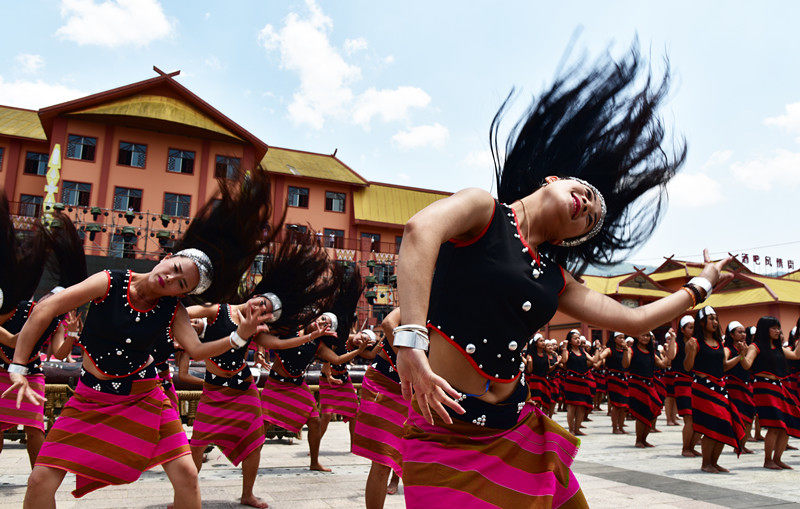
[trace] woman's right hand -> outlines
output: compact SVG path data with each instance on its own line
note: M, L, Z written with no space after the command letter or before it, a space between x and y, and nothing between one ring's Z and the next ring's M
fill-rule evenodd
M16 408L20 409L23 398L27 398L32 403L38 405L43 404L46 400L46 398L37 393L30 387L27 379L25 376L18 373L8 373L12 384L2 395L3 398L17 390L16 404Z
M237 310L239 322L237 333L244 339L250 338L257 333L265 333L269 332L269 327L266 322L273 314L267 311L261 306L244 306L244 312Z
M707 248L703 250L704 266L699 276L705 278L711 283L712 288L722 285L732 279L733 275L729 273L722 274L723 268L733 259L732 255L715 262L712 261Z
M460 415L466 412L456 401L462 397L446 380L433 372L424 351L407 347L399 347L397 357L397 369L401 382L401 387L403 398L410 401L413 395L416 399L424 418L429 424L433 425L432 409L448 424L452 424L452 420L443 405L448 406Z

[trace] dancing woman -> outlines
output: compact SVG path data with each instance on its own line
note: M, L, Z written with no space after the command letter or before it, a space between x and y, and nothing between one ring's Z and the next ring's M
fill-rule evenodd
M625 333L615 332L612 345L604 350L601 354L601 358L605 360L608 395L611 415L612 429L612 434L628 434L623 428L629 405L628 370L631 362L632 350L627 346Z
M47 342L59 355L71 347L71 341L66 346L65 335L77 335L79 321L74 312L70 311L68 320L67 315L55 317L49 324L36 342L25 365L31 387L42 398L40 403L25 401L17 409L16 394L10 394L0 399L0 451L2 447L3 432L19 425L23 426L26 434L26 446L32 468L44 440L44 408L45 378L41 368L40 353ZM37 248L44 250L44 257L52 253L51 273L55 274L58 285L39 299L39 304L66 287L86 279L86 264L82 243L72 222L64 214L57 214L51 222L51 231L43 230L40 225L35 226L34 237L41 234L48 243ZM13 359L19 333L37 302L25 299L19 302L13 312L0 317L3 329L13 337L0 339L0 391L4 392L13 384L7 370ZM44 264L40 263L38 270L31 266L30 281L39 281ZM33 258L44 261L40 253Z
M739 454L745 438L744 426L737 410L731 403L726 391L723 378L724 372L740 362L740 356L729 359L723 346L717 314L711 306L705 306L697 312L695 336L686 343L686 357L684 361L684 368L695 375L692 384L692 420L694 431L704 436L701 443L702 459L701 470L711 473L718 473L730 471L718 465L718 461L724 445L730 445Z
M745 436L749 438L755 412L752 387L752 374L744 367L743 363L739 362L725 373L725 387L731 402L736 408L742 420L745 430ZM748 346L746 342L746 336L745 329L739 321L733 321L728 324L724 338L726 353L729 359L733 359L747 352ZM743 445L742 454L753 454L752 450Z
M598 353L591 357L586 350L583 339L578 330L571 330L567 336L567 341L562 348L561 365L565 368L564 379L564 396L567 407L567 419L570 432L577 436L586 435L580 429L588 412L592 410L593 406L591 387L594 382L590 380L590 369L598 360Z
M201 507L197 473L178 415L158 383L151 355L155 342L169 335L198 360L224 352L265 326L259 324L268 316L258 309L250 309L235 335L209 343L200 343L179 297L189 294L203 300L219 300L235 294L241 276L270 237L263 236L270 216L270 190L266 172L259 170L241 180L220 180L221 200L209 202L200 210L179 243L180 251L167 257L147 273L113 270L102 271L56 294L35 307L22 330L9 371L14 384L5 393L17 391L18 405L24 397L37 404L42 399L28 386L26 362L35 342L53 318L87 303L91 303L79 343L84 352L83 368L78 387L48 434L28 482L24 507L55 507L55 493L67 472L76 473L76 498L110 484L123 484L135 481L143 471L162 463L175 491L174 508Z
M782 455L786 448L789 436L800 438L800 401L786 388L787 360L800 360L800 342L796 342L794 349L784 348L780 323L775 317L763 316L757 323L754 341L748 348L746 354L740 354L743 367L753 372L753 397L761 427L768 429L764 439L765 447L764 469L791 469L792 467L782 461Z
M636 439L635 446L638 448L653 447L646 439L651 430L655 427L655 421L661 410L661 401L655 385L655 369L666 365L660 356L656 354L656 348L652 331L637 336L636 343L632 348L632 356L630 360L628 381L629 387L629 411L636 420Z
M686 354L686 344L693 336L695 328L695 319L687 314L680 319L676 340L676 349L672 352L668 352L668 359L672 355L671 364L674 380L675 403L678 413L683 419L684 423L682 431L682 457L698 457L702 454L695 448L700 439L700 434L694 431L692 415L692 380L691 371L687 371L684 366Z
M511 137L503 168L498 170L498 202L485 191L470 188L426 207L407 222L399 257L398 276L402 325L394 330L403 395L413 400L404 436L403 475L407 507L428 509L460 505L511 507L586 507L586 502L570 469L579 441L527 402L527 388L519 383L522 344L560 310L579 321L640 334L670 320L708 295L727 259L711 264L707 254L702 276L669 296L633 310L579 283L565 268L579 274L588 263L614 263L614 255L641 244L652 233L658 218L664 187L683 161L683 149L672 159L661 145L664 131L654 112L666 92L666 85L650 89L650 79L641 79L639 55L634 51L621 62L603 62L584 74L575 73L558 81L534 103ZM649 191L650 198L629 215L629 205ZM634 84L647 82L644 89L629 93Z
M525 358L526 367L525 372L526 381L530 391L530 397L534 402L543 412L548 413L554 402L551 386L548 380L548 376L553 367L550 363L550 359L546 350L546 340L541 334L537 333L529 344L528 348L528 352Z

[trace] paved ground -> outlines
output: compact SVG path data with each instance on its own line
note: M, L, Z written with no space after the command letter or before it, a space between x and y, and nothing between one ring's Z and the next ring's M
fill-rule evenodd
M666 426L660 421L664 433L652 435L653 449L642 450L633 448L633 436L611 435L608 417L598 414L588 428L574 468L592 508L648 507L646 509L739 507L743 508L762 507L777 509L800 506L800 475L795 471L768 471L761 468L763 449L759 444L750 444L758 453L738 458L730 450L723 453L720 464L731 468L732 474L706 474L699 471L699 460L680 457L680 428ZM322 462L334 470L329 474L307 471L307 445L305 441L284 442L272 441L263 447L260 473L256 493L278 509L363 508L363 488L369 466L366 461L348 452L347 427L341 423L333 423L323 442ZM105 488L76 501L69 493L74 487L74 477L68 475L57 496L59 508L165 507L172 497L171 487L159 468L131 485ZM242 507L234 502L240 491L239 469L232 467L216 450L200 474L204 508ZM20 508L29 469L28 461L23 446L8 443L0 456L0 508ZM387 497L387 508L404 508L402 494ZM800 471L800 453L791 450L784 458ZM563 413L556 420L563 422Z

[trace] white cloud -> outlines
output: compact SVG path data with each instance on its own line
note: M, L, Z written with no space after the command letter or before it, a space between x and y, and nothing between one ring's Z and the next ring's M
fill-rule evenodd
M210 12L206 12L204 16L205 16L205 19L210 19L211 15L211 13Z
M220 70L224 68L224 64L214 55L212 55L204 59L204 65L209 68L213 70Z
M703 207L721 202L723 197L720 184L715 180L706 174L702 173L696 173L692 174L684 173L679 173L668 183L668 192L670 203L678 206L689 207Z
M796 134L800 134L800 102L798 102L786 105L784 114L774 117L769 117L764 120L764 124L770 126L776 126L790 133ZM798 137L797 141L800 141L800 137Z
M61 14L67 22L55 32L59 37L75 42L80 45L99 45L113 48L126 45L145 46L153 41L170 36L174 29L174 23L167 18L158 0L107 0L98 2L94 0L61 0Z
M353 119L357 124L367 127L374 116L378 116L385 122L395 121L405 119L410 108L422 108L427 106L431 100L430 96L420 88L407 86L402 86L392 90L386 89L378 90L371 88L362 93L355 101L353 113Z
M770 156L757 157L748 161L732 163L731 167L735 175L743 184L751 189L764 191L772 189L773 184L793 188L800 184L800 153L790 151L783 149L778 149Z
M389 64L393 63L395 61L395 57L393 55L389 55L384 58L384 63Z
M7 83L0 75L0 94L3 104L24 108L37 109L74 99L87 95L86 93L61 84L46 82L41 80L29 81L19 80Z
M404 149L419 148L428 146L438 148L442 147L449 136L448 128L438 123L430 125L426 125L416 126L404 131L397 132L392 138L393 142L399 147Z
M719 150L711 154L706 162L701 168L707 168L725 163L730 159L733 153L732 150Z
M352 55L353 53L367 49L368 45L367 41L362 37L354 39L346 39L344 45L345 52L349 55Z
M461 163L467 166L485 168L494 168L491 152L490 150L477 150L469 152Z
M360 93L353 88L362 78L360 67L345 60L340 50L331 44L330 35L333 29L333 22L320 8L314 0L306 0L307 13L302 15L292 11L278 28L269 23L259 32L258 39L268 52L277 52L280 57L280 68L297 73L300 83L288 107L288 115L295 125L305 124L320 130L327 120L333 118L357 124L368 130L372 120L376 118L388 122L406 119L411 108L424 108L430 104L431 98L427 93L417 87L405 86L383 89L370 88ZM346 39L343 51L349 55L367 48L369 43L363 38Z
M44 65L44 60L41 55L33 54L26 54L18 54L15 58L19 70L24 73L31 74L38 72Z

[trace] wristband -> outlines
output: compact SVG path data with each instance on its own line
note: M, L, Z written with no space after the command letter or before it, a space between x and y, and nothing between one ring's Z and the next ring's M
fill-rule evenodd
M16 373L22 375L28 375L29 371L28 367L24 365L16 363L10 363L7 369L7 373Z
M712 293L712 289L713 287L710 281L706 277L697 276L689 280L688 284L692 284L696 285L701 288L705 291L705 298L708 298Z
M230 335L230 340L231 344L236 346L237 347L242 347L246 345L247 341L240 336L237 331L233 331Z
M203 325L202 331L198 334L198 337L202 339L204 338L207 329L208 323L207 317L203 317L199 319Z
M66 334L66 336L73 338L77 338L80 336L79 332L75 331L67 331Z
M429 347L429 340L427 330L423 325L402 325L393 329L394 340L393 345L400 347L406 347L428 351Z
M374 331L373 331L369 329L364 329L366 330L361 331L362 334L368 337L371 341L376 342L377 340L377 336Z

